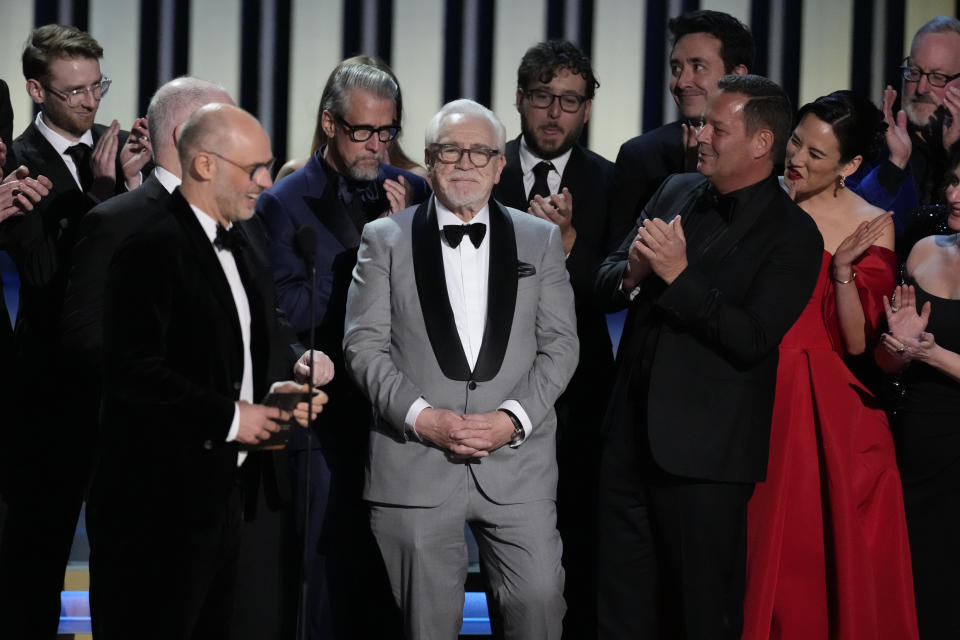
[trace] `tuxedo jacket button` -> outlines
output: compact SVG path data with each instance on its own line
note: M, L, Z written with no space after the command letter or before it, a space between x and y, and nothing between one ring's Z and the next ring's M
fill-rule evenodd
M233 383L233 388L236 390L240 390L242 385L241 386L241 382L238 381Z
M468 389L471 390L471 391L476 389L478 387L477 386L476 382L471 380L468 384Z
M209 451L213 449L213 442L210 440L205 440L202 445L205 450Z

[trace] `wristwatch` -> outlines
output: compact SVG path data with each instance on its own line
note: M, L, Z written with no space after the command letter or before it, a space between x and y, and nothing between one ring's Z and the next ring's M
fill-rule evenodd
M509 445L514 447L520 444L525 439L525 430L519 418L512 412L506 409L501 408L499 411L504 412L510 419L514 426L514 432L509 442Z

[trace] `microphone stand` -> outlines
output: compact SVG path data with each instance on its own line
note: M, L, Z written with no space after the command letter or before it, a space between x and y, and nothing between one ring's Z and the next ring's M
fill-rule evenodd
M306 640L308 624L307 615L309 584L308 573L310 550L309 546L310 534L310 511L312 480L311 464L312 458L312 433L314 416L312 409L312 394L308 402L308 420L303 485L303 544L301 574L301 589L299 611L299 628L298 639ZM316 319L316 310L314 302L316 283L316 273L315 256L304 256L310 280L310 286L308 300L310 306L309 353L309 373L308 390L312 393L314 376L314 355Z

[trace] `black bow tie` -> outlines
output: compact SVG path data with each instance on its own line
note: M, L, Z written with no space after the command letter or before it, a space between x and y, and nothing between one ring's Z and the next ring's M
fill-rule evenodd
M237 225L232 225L230 229L226 229L218 224L215 238L213 244L217 249L230 251L235 253L243 249L245 245L245 241Z
M703 192L697 202L697 210L703 211L712 210L718 213L723 220L729 224L731 222L736 200L734 197L721 194L710 184Z
M473 224L455 225L443 225L443 233L449 245L454 248L458 247L465 235L469 235L472 244L478 249L485 235L486 227L484 223L471 223Z

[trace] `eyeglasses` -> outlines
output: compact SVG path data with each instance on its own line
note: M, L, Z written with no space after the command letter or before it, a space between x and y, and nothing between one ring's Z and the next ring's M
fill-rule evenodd
M960 73L952 75L949 75L938 72L926 72L919 68L910 64L910 58L908 57L903 60L903 66L900 67L904 79L910 82L919 82L922 77L926 76L929 84L934 87L940 88L944 87L948 83L960 77Z
M99 100L106 95L112 82L106 75L103 75L100 81L87 87L75 89L64 92L45 84L41 84L47 90L58 97L71 107L76 107L81 103L85 95L89 93L95 100Z
M431 147L435 159L444 164L454 164L460 161L465 153L473 165L478 168L483 168L487 166L492 158L500 154L498 150L486 148L470 148L472 149L461 148L452 144L438 144Z
M584 96L576 94L555 94L539 89L532 89L530 90L525 90L524 94L533 107L541 109L549 109L553 104L554 100L559 100L560 107L563 112L574 113L578 112L583 104L588 99Z
M373 127L369 125L353 125L349 123L340 116L334 116L337 121L341 124L346 131L350 139L354 142L364 142L368 140L376 133L380 142L385 143L391 141L399 134L401 127L396 125L383 126L378 128Z
M238 168L247 173L251 181L255 181L258 173L263 170L270 176L275 162L275 157L266 162L249 165L242 165L213 151L207 150L201 150L205 153L208 153L217 157Z

